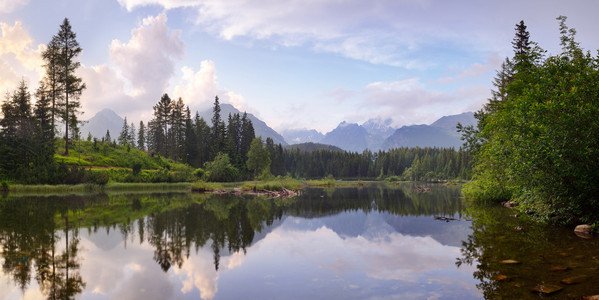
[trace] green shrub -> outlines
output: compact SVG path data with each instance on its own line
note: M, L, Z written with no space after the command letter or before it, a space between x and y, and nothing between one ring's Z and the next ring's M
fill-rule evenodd
M134 162L132 166L132 171L134 176L138 176L140 173L142 168L142 164L138 162Z
M9 190L9 186L8 182L4 181L3 180L0 184L0 191L7 191Z
M88 183L100 185L105 185L108 183L109 179L109 173L106 171L102 170L96 171L92 171L90 170L88 174Z

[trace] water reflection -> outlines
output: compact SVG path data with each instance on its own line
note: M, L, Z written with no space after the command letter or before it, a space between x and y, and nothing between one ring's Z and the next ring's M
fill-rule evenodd
M430 192L420 193L411 185L391 186L374 186L369 187L330 189L307 189L299 199L269 199L257 197L231 197L185 193L175 194L129 194L56 197L26 197L8 196L0 201L0 238L3 273L0 277L0 298L17 299L22 297L56 299L85 298L151 299L188 298L261 298L278 294L287 298L325 298L404 297L479 298L471 277L474 269L466 267L456 269L454 263L459 254L459 243L469 235L469 222L440 222L431 217L436 215L460 218L464 207L457 188L432 186Z
M471 233L463 243L462 252L456 263L458 267L476 265L476 270L473 274L478 281L477 286L483 293L486 299L536 299L543 298L568 299L579 299L586 296L599 294L599 242L596 238L588 240L579 238L569 229L551 227L536 223L522 215L515 216L513 211L504 207L484 205L471 205L467 213L474 219ZM550 295L542 295L532 290L539 285L558 285L562 290ZM564 283L567 279L580 278L580 282ZM516 260L517 264L507 264L504 260Z

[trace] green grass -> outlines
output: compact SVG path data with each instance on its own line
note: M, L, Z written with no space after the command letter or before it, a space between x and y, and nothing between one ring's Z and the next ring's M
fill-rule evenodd
M284 188L290 190L298 190L306 186L301 182L295 179L288 177L278 177L271 180L252 182L245 182L241 188L246 191L253 190L254 187L258 190L281 191Z
M56 153L54 157L56 162L83 167L94 172L106 172L110 182L137 182L141 183L158 182L190 182L196 180L193 168L187 165L157 155L151 156L146 152L139 150L109 143L81 141L77 141L69 147L69 155L65 157L64 140L60 139L56 142ZM141 173L134 175L132 169L134 165L141 166Z
M67 164L73 164L81 166L112 167L131 168L134 163L140 163L143 169L179 168L186 167L185 165L157 155L152 157L143 151L131 148L128 151L126 146L115 145L108 143L97 142L97 143L85 141L75 141L75 144L69 147L69 156L64 156L65 146L64 140L58 139L55 144L56 149L55 160L58 162L63 162Z
M210 182L201 181L197 181L191 184L191 190L200 192L213 191L217 189L224 189L225 187L224 183Z
M189 190L191 185L190 183L110 183L104 186L89 184L67 185L23 185L17 184L13 185L9 185L8 191L11 193L38 194L44 195L53 194L65 194L78 193L101 192L130 191L160 191Z

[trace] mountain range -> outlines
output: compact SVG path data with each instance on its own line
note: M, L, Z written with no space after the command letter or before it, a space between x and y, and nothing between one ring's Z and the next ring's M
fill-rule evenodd
M292 148L297 148L308 151L316 149L339 149L355 152L361 152L367 149L372 151L385 150L401 147L449 147L458 148L463 144L455 127L458 122L464 125L472 125L476 123L473 112L466 112L458 115L445 116L429 125L414 125L404 126L398 129L392 128L392 119L371 119L362 124L342 122L330 132L323 134L313 129L299 129L285 130L282 135L277 132L257 117L248 113L248 118L252 121L256 136L260 136L264 139L271 137L275 144L289 145L302 144ZM82 128L82 136L86 137L88 133L98 138L104 137L109 129L112 139L118 137L124 121L120 116L110 109L104 109L88 120ZM221 104L221 118L226 121L229 114L242 113L230 104ZM212 108L198 114L209 124L212 117Z

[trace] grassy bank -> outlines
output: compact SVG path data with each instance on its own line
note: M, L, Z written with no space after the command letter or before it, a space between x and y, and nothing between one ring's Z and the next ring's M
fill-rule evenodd
M93 184L61 185L30 185L12 184L8 185L8 192L13 193L40 194L68 194L79 193L102 192L137 191L141 192L148 191L182 191L189 190L203 192L208 191L234 189L237 188L244 191L261 190L280 191L284 189L293 190L299 190L306 187L360 186L367 185L369 182L357 181L340 181L329 178L318 180L299 180L287 177L280 177L271 180L232 182L212 182L198 181L191 183L187 182L175 183L109 183L105 186Z
M23 185L17 184L8 186L8 192L13 193L42 194L82 193L97 192L128 191L152 191L175 190L188 190L192 183L111 183L104 186L92 184L64 185Z

